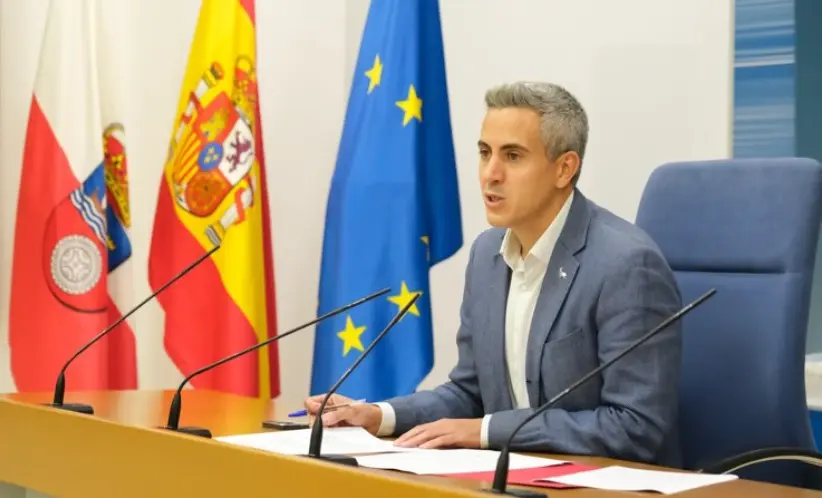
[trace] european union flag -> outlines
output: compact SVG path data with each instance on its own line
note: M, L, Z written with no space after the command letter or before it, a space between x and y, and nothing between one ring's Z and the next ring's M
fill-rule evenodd
M342 386L339 393L355 398L377 401L413 392L433 366L433 345L428 268L454 254L463 244L460 208L438 4L437 0L372 0L364 30L327 207L319 296L320 315L388 286L393 292L318 324L315 340L311 392L315 394L326 392L414 294L422 293L410 311L381 341Z

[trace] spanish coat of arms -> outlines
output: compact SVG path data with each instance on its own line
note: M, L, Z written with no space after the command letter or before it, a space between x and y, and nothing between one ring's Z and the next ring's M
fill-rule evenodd
M219 62L212 63L199 79L180 120L169 150L172 190L175 201L182 209L199 218L214 219L204 231L212 244L219 245L231 225L244 221L246 211L253 203L256 180L253 168L255 157L255 121L257 101L257 85L253 62L246 55L236 58L230 96L225 90L215 91L227 77Z

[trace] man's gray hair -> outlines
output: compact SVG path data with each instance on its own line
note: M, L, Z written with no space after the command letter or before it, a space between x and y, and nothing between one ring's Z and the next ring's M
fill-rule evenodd
M515 82L493 87L486 92L485 101L488 108L522 107L532 109L539 113L541 120L541 136L548 156L552 160L569 151L576 152L580 158L580 170L585 151L589 131L587 117L583 107L573 95L561 86L555 84L539 82ZM572 181L573 185L577 182L580 172L579 170Z

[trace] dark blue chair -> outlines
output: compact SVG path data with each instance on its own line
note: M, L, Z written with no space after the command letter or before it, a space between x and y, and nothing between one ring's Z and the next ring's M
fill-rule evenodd
M659 167L651 174L641 199L636 222L657 242L674 271L686 304L713 287L718 292L682 321L683 355L679 420L685 468L710 472L732 472L744 478L816 489L819 467L798 462L822 463L813 440L806 401L804 371L806 338L814 264L822 216L822 166L814 160L798 158L676 162Z

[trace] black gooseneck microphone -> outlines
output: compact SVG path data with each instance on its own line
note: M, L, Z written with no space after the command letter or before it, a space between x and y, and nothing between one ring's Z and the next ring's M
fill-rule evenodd
M181 383L175 393L170 405L167 425L163 429L209 438L213 437L209 429L198 427L178 427L181 413L181 393L186 384L193 378L200 374L210 370L239 357L256 350L333 316L365 303L389 292L391 288L385 288L381 290L341 307L326 313L314 319L288 331L267 339L238 352L232 354L196 370L188 375Z
M509 466L509 459L510 447L515 436L521 428L553 406L563 398L600 373L606 368L682 317L716 293L716 289L712 289L701 296L661 323L608 361L602 364L556 395L540 407L515 427L501 451L495 471L492 489L485 492L531 498L544 498L546 494L518 489L506 491Z
M307 457L314 458L351 466L358 466L357 460L353 457L346 455L331 454L321 455L321 448L323 431L323 427L321 418L327 403L330 398L384 336L392 328L401 320L416 301L420 297L420 293L415 293L411 299L392 319L389 323L377 336L356 360L343 374L327 393L322 402L316 416L311 430L309 448Z
M94 344L101 339L143 306L154 298L161 292L181 278L187 273L208 258L222 246L216 245L172 278L156 291L141 302L90 340L73 354L64 365L60 371L56 382L53 399L52 403L46 403L43 405L84 414L93 415L94 411L92 406L84 403L64 403L65 388L66 384L65 373L70 364L81 354Z

